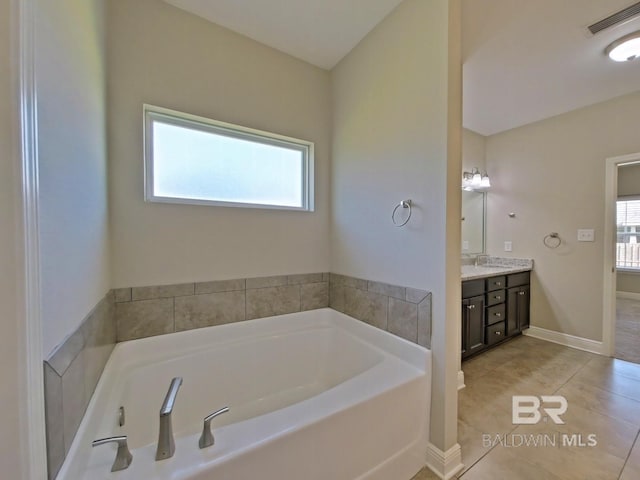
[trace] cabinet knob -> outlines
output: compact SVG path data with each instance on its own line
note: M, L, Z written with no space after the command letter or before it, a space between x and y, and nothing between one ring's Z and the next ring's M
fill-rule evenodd
M501 286L502 284L502 282L496 282L495 285L497 286Z
M501 296L497 295L493 297L495 298L493 299L500 300L501 300Z
M522 296L525 295L525 291L520 291L519 294L520 295Z
M497 317L501 317L501 313L499 312L493 314Z
M469 309L475 309L475 304L471 304L466 307Z
M501 333L500 331L496 331L495 333L498 337L499 335L500 337Z

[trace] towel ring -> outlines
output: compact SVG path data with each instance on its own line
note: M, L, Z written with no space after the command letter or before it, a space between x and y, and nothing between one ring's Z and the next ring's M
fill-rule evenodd
M392 222L396 227L402 227L406 225L409 221L411 217L412 213L412 201L409 199L400 202L394 209L391 216ZM404 209L409 208L407 219L402 223L398 223L395 218L397 212L400 207Z
M544 245L548 248L554 249L559 247L561 245L562 241L558 233L556 232L552 232L544 237L543 241Z

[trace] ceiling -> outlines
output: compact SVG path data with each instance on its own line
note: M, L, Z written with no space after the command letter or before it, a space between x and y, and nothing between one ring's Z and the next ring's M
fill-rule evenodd
M592 36L583 28L637 2L630 0L463 0L463 122L465 127L484 135L490 135L632 92L640 90L640 60L622 63L612 62L603 52L612 41L640 29L640 17Z
M347 54L385 17L403 0L213 0L164 0L171 4L293 56L325 69L331 69Z
M640 17L592 36L587 32L586 26L636 2L631 0L463 0L463 122L465 127L483 135L490 135L632 92L640 90L640 60L623 63L612 62L604 54L605 47L623 35L640 29ZM322 68L331 70L370 31L403 0L165 0L166 2Z

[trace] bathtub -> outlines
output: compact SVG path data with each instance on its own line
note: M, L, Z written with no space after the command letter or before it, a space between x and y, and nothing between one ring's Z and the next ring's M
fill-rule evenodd
M431 359L430 351L330 309L322 309L183 332L121 343L113 351L59 475L59 480L141 480L153 479L180 480L366 480L408 480L424 466L429 428ZM160 409L172 377L184 378L172 412L176 454L170 459L155 461ZM91 448L92 440L126 434L134 460L127 470L110 473L116 450L115 444ZM227 405L231 411L212 420L215 445L201 450L198 446L204 416ZM125 410L125 424L119 425L119 407Z

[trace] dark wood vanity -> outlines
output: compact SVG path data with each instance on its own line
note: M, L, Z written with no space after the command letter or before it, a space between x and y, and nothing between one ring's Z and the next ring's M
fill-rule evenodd
M462 358L466 359L496 345L520 333L529 326L530 292L530 271L520 272L462 281Z

